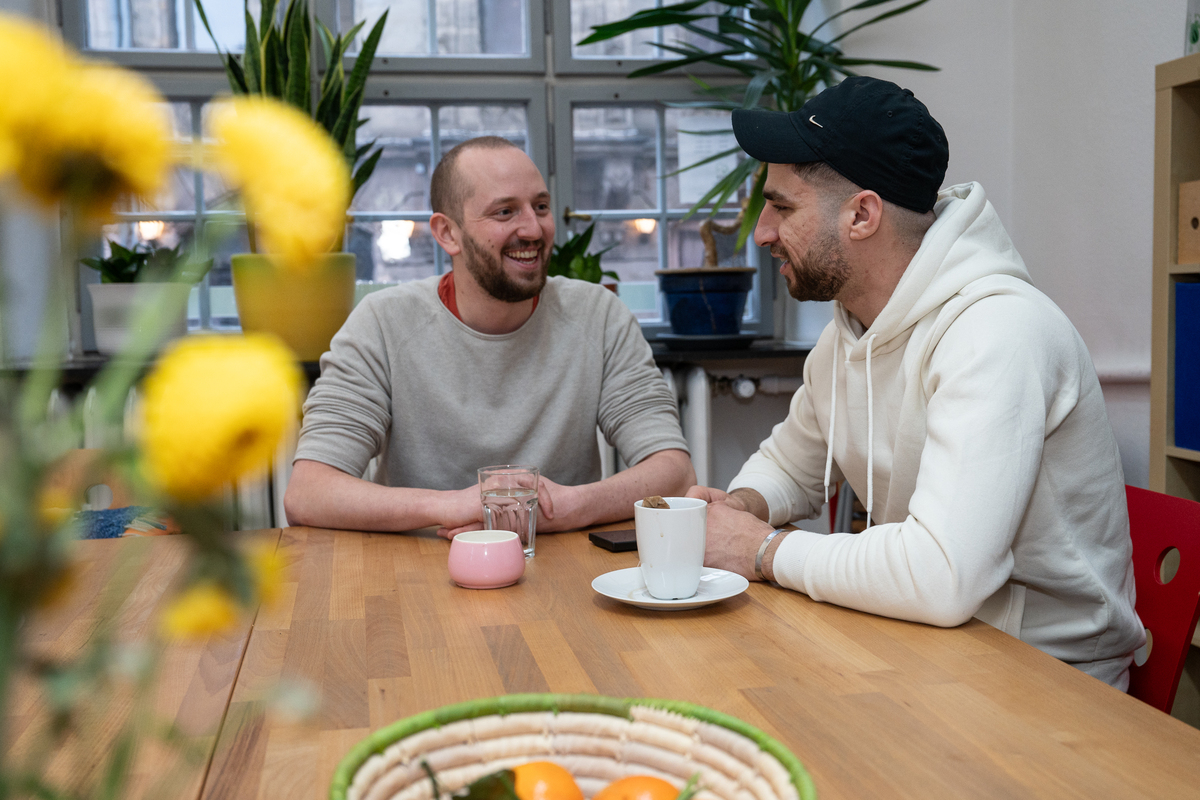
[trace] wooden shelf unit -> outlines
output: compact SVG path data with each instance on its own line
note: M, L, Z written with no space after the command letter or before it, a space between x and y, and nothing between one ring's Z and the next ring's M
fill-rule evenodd
M1177 263L1178 242L1179 184L1200 179L1200 53L1158 65L1156 69L1153 254L1151 413L1149 483L1152 490L1200 501L1200 451L1176 447L1174 425L1175 283L1200 281L1200 263Z

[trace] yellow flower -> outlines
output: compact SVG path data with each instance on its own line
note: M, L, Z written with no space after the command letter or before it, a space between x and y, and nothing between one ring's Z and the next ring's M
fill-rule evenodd
M278 600L287 577L287 565L284 558L273 545L261 545L252 549L247 560L254 578L257 595L264 605L272 605Z
M14 169L21 154L17 142L32 120L61 94L74 67L71 59L61 42L46 29L24 18L0 12L0 86L4 86L4 98L0 106L0 176Z
M214 160L227 181L241 191L243 205L264 240L264 250L280 257L285 267L302 270L312 264L314 256L329 251L343 235L352 182L345 159L331 138L317 123L296 109L269 98L241 97L224 104L214 113L212 130L218 141L214 149Z
M206 335L185 337L162 356L144 384L143 422L138 433L148 479L164 492L187 503L210 498L231 480L267 471L277 446L296 420L301 378L290 351L275 338L262 334L239 336Z
M147 81L134 73L109 66L88 65L74 68L55 95L44 98L42 106L15 129L13 138L18 151L16 174L25 191L47 205L70 200L89 222L107 218L116 199L128 193L152 198L164 182L171 157L171 131L162 98Z
M214 583L200 583L190 587L175 599L164 612L161 622L163 633L169 637L177 639L200 638L210 634L223 632L235 624L238 616L238 609L233 599L227 591Z

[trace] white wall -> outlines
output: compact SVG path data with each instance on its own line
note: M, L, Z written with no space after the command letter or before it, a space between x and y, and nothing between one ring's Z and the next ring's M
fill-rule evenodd
M1087 343L1101 378L1129 483L1145 486L1148 479L1150 321L1154 64L1182 56L1186 0L1143 0L1121 3L1080 0L995 0L969 3L953 0L933 0L920 8L852 35L845 42L850 54L925 61L941 68L936 74L877 68L870 72L912 89L945 128L951 148L947 184L978 179L1008 228L1035 281L1069 316Z

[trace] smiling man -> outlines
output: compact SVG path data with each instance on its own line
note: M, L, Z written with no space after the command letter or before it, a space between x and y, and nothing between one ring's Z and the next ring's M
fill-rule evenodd
M798 300L836 300L835 315L804 364L804 385L794 397L788 414L725 491L698 486L689 493L710 500L706 563L805 593L812 598L882 615L950 627L977 617L1123 690L1133 650L1146 641L1134 607L1131 547L1121 464L1095 371L1083 341L1063 313L1037 289L978 182L939 189L949 161L944 130L911 92L887 81L857 76L822 92L796 112L734 111L733 130L744 151L769 165L755 240L778 257L791 294ZM868 511L866 531L825 535L777 528L787 522L817 515L840 481L847 480Z
M547 186L529 156L505 139L484 136L458 145L443 156L431 179L431 232L453 262L449 273L370 294L358 305L321 360L321 375L305 402L303 426L285 502L289 523L348 529L400 531L439 525L444 536L481 526L482 508L476 481L476 468L503 463L532 464L542 471L538 531L571 529L629 517L633 501L649 494L682 494L695 480L673 400L635 318L613 293L598 285L546 275L555 227ZM597 425L630 467L601 481ZM376 455L379 464L371 480L360 478Z

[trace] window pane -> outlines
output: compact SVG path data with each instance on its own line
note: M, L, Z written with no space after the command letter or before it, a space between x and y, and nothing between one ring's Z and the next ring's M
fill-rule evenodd
M655 209L658 205L655 137L657 125L657 112L651 107L594 106L573 109L574 193L574 207L581 210Z
M655 41L673 45L684 43L710 51L720 49L719 45L706 38L678 26L670 26L660 31L653 29L638 30L598 43L581 47L577 43L592 33L593 26L621 20L639 11L656 7L655 0L570 0L572 56L579 59L655 59L677 55L654 46ZM703 13L722 10L715 2L700 7L696 12ZM700 26L714 32L717 28L715 21L707 21ZM669 5L670 1L656 4Z
M440 147L443 154L456 144L471 138L486 135L501 136L527 151L528 125L524 106L443 106L438 112Z
M391 9L378 49L377 54L460 56L468 55L521 56L528 54L526 0L339 0L340 17L344 20L368 21L350 52L357 52L363 40L384 10ZM431 15L434 29L430 30Z
M379 222L356 222L349 226L346 249L357 255L359 279L379 282L396 283L420 279L436 274L435 255L436 244L426 223L409 220L387 220Z
M425 106L364 105L359 117L369 121L358 130L357 141L360 146L374 141L383 148L383 153L372 176L355 197L351 211L429 211L428 195L431 167L431 110Z
M97 49L171 49L213 51L214 47L192 3L187 0L88 0L88 46ZM206 0L204 9L222 50L243 51L245 38L244 4L241 0ZM257 19L260 9L260 0L249 0L249 11Z
M195 209L195 172L188 167L176 166L172 171L157 197L143 201L136 198L122 198L115 206L115 210L120 212L171 211L190 211ZM165 103L172 126L172 134L175 141L181 143L189 143L192 139L192 110L190 104L185 102Z
M231 255L250 252L245 225L238 225L230 234L221 238L213 247L213 264L209 275L210 297L210 324L212 328L239 328L239 323L233 293L231 275Z
M635 31L600 43L579 47L577 43L590 34L593 26L623 19L639 11L655 7L655 0L570 0L572 54L576 58L655 58L658 54L658 49L649 43L655 40L655 30Z
M649 321L658 320L657 279L654 273L659 267L658 238L658 223L650 219L654 224L642 223L640 228L649 232L641 233L633 220L601 220L597 223L589 251L596 252L612 247L602 258L602 269L616 271L621 279L619 294L639 319Z
M729 112L700 109L671 109L665 111L665 147L667 204L672 209L689 209L704 196L715 184L735 167L741 157L740 151L671 176L682 165L696 164L731 148L738 148L732 132ZM744 185L725 203L735 212L746 192ZM702 131L721 132L714 134L694 133Z

